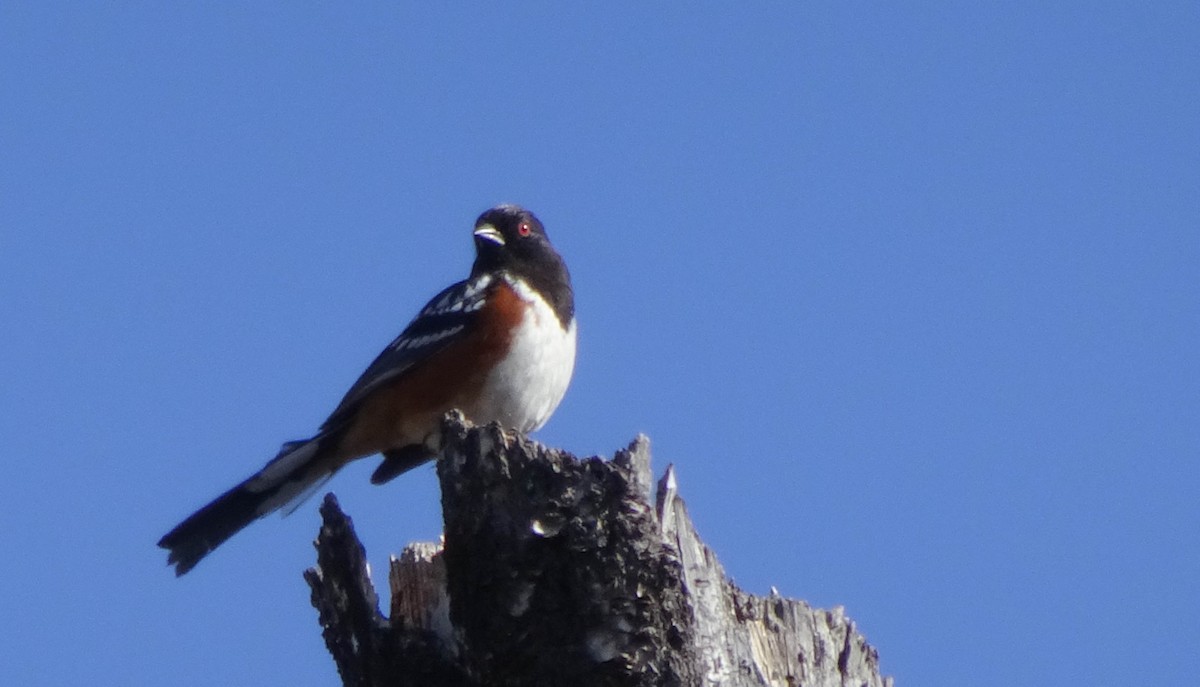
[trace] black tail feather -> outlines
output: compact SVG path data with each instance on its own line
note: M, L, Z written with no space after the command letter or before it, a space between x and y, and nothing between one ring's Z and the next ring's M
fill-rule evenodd
M278 455L256 474L226 492L183 521L160 540L158 546L169 550L168 564L175 566L177 576L185 574L210 552L257 519L306 497L333 473L330 467L321 468L321 436L308 440L285 443Z
M175 566L176 575L181 576L189 571L206 555L262 515L259 510L274 494L277 489L264 492L252 492L243 484L231 489L189 517L158 541L158 546L169 550L168 564Z

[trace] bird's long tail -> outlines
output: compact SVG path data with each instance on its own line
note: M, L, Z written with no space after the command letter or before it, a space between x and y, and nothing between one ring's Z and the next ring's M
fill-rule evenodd
M278 455L257 473L215 499L182 522L160 540L157 545L169 550L168 564L175 566L176 576L185 574L210 552L256 519L284 508L293 509L331 477L336 467L328 464L321 446L324 437L320 435L308 440L285 443Z

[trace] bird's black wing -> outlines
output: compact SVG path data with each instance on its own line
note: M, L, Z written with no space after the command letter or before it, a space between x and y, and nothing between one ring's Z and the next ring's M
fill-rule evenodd
M485 273L457 283L447 288L432 298L402 333L383 350L352 386L334 411L321 427L322 432L336 428L363 399L382 385L407 371L417 364L466 335L478 313L488 297L494 278Z

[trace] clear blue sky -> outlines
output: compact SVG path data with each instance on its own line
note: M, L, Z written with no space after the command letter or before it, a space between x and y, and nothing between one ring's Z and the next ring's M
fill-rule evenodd
M1190 684L1200 672L1200 13L1196 3L893 3L567 7L553 3L444 7L439 3L275 3L229 4L7 2L0 6L0 434L4 439L1 683L17 685L335 685L301 571L312 564L317 504L255 524L179 581L153 543L183 516L260 466L283 440L309 436L368 362L436 290L467 273L475 215L497 202L522 202L540 215L574 273L582 329L576 377L564 403L539 438L578 453L609 455L640 431L651 435L658 469L673 461L697 525L740 586L846 607L901 685ZM329 483L358 525L378 577L391 551L440 534L439 498L431 468L376 489L366 460Z

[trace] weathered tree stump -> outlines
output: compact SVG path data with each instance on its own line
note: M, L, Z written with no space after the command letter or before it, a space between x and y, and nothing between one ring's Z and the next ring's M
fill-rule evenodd
M727 580L713 553L697 537L668 467L652 505L649 442L642 436L608 462L595 457L582 460L492 426L473 427L454 414L444 421L437 472L442 487L445 545L411 544L392 562L389 577L392 600L389 618L382 615L361 544L332 494L323 502L317 566L306 572L327 644L346 686L421 685L432 687L499 685L641 686L682 685L890 687L892 680L879 674L878 655L841 610L823 611L773 593L763 598L744 593Z

